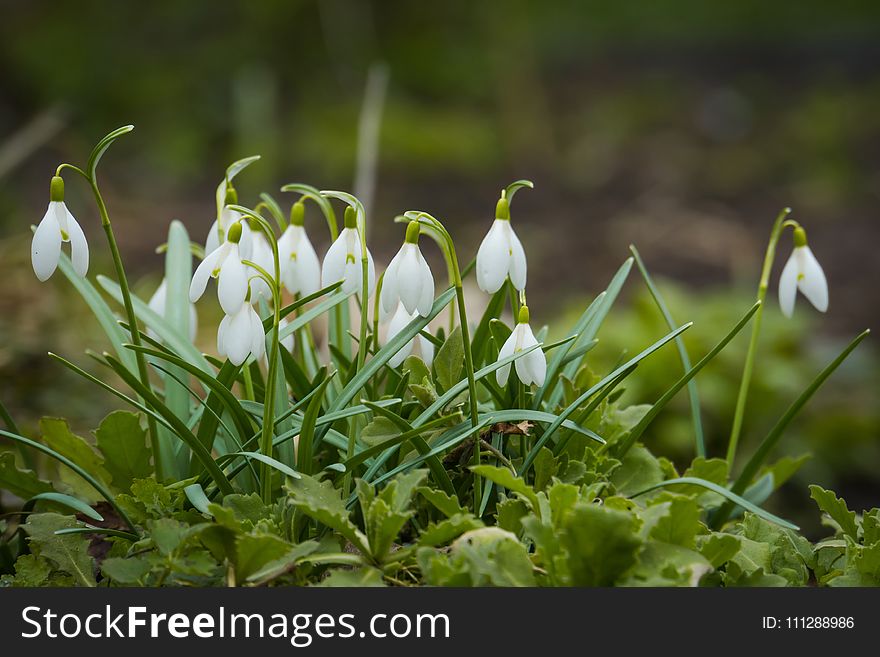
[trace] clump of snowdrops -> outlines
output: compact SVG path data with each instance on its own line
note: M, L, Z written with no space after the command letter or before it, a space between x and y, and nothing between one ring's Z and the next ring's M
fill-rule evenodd
M97 376L58 354L49 355L125 405L104 419L91 442L75 434L63 419L44 418L38 438L26 438L3 409L4 437L22 451L0 453L0 486L23 500L22 511L0 519L0 581L10 585L264 585L273 584L604 585L778 585L878 583L871 556L880 550L880 513L877 508L858 516L831 492L813 486L812 495L833 529L833 537L813 545L762 505L804 461L787 457L770 462L776 443L798 411L867 334L861 334L804 389L740 468L735 465L772 266L779 241L790 228L794 246L777 286L781 311L790 317L798 290L819 312L828 309L828 284L801 225L782 212L772 229L755 303L713 348L693 363L681 337L692 325L674 321L636 249L560 341L552 342L527 306L527 250L517 236L512 218L513 196L533 183L520 180L502 189L480 246L457 244L443 222L422 209L400 213L401 247L383 271L368 249L369 219L356 196L297 183L282 186L283 196L239 194L236 177L259 157L232 163L216 189L214 222L204 240L193 241L183 223L173 221L163 244L164 276L151 300L141 300L131 292L97 177L97 164L113 142L133 129L127 125L101 139L84 167L61 163L51 180L49 208L32 237L32 268L42 282L59 270L96 315L111 348L92 357L116 377ZM606 374L590 370L590 350L601 347L600 329L635 264L670 328L652 344L633 345L629 356ZM709 456L703 435L695 376L748 325L752 335L725 455ZM691 407L694 460L684 472L649 450L651 421L685 388ZM91 188L116 276L88 278L89 237L65 203L65 176ZM656 350L675 347L683 365L661 398L626 407L620 399L626 381ZM195 348L196 306L212 286L222 313L212 354ZM471 276L485 300L483 314L471 316L464 283ZM325 222L331 245L321 258L311 242L322 226ZM424 249L438 249L446 271L431 271ZM34 452L43 456L42 477L32 469Z

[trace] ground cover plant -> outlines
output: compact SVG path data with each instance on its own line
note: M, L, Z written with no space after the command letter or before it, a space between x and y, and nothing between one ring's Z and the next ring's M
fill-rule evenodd
M533 184L523 179L503 188L479 249L456 243L442 222L424 210L405 211L398 217L403 245L382 273L377 270L367 245L368 218L357 197L293 182L282 187L283 196L239 194L236 179L258 156L230 164L216 191L216 219L204 244L192 240L182 222L173 221L160 248L165 258L164 279L151 300L138 299L131 292L97 176L97 166L113 142L132 130L128 125L102 138L83 167L63 163L51 179L49 206L32 239L32 265L40 281L60 272L97 317L110 348L87 354L107 370L99 377L56 353L49 356L122 404L95 428L93 440L75 434L63 418L45 417L36 436L24 436L2 405L0 487L22 500L21 508L0 518L0 582L6 586L234 586L295 585L348 586L731 586L874 585L880 582L880 509L855 514L835 493L812 485L810 494L829 529L829 537L813 544L791 523L763 509L764 502L804 463L800 455L777 455L773 449L799 411L869 333L860 334L792 399L779 399L780 417L747 460L739 447L749 394L777 247L791 235L792 250L776 287L782 312L791 316L798 291L820 312L828 309L828 287L802 227L783 210L772 226L756 300L705 354L689 354L680 336L694 326L671 315L635 246L605 288L556 342L527 307L527 249L517 238L510 211L515 195ZM742 332L750 336L726 452L708 455L703 437L697 374ZM601 329L626 282L645 283L669 329L649 344L633 344L610 371L593 372L590 351L601 348ZM678 393L688 396L694 460L682 470L650 447L651 424ZM65 202L65 185L82 183L92 192L115 269L115 278L88 278L89 240ZM622 393L641 363L661 349L676 349L681 363L661 397L623 405ZM197 300L215 293L223 313L214 354L202 354L193 344ZM321 259L309 240L321 218L327 225L333 244ZM484 310L475 317L463 290L471 278L483 296ZM447 271L432 272L421 249L439 248Z

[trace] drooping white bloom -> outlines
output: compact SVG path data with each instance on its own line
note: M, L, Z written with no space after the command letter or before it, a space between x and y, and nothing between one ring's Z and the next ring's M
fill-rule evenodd
M233 224L227 240L214 251L208 254L195 270L189 292L190 301L194 303L201 297L205 290L209 278L214 277L218 278L218 299L226 315L235 315L244 303L249 289L247 268L242 262L238 241L241 236L241 229L235 229L241 224Z
M306 233L303 223L304 205L299 201L292 207L290 224L285 230L278 242L282 282L291 293L307 296L318 291L321 285L321 266L316 253Z
M167 285L166 280L164 277L159 286L150 299L148 303L149 308L162 317L165 318L166 301L167 297ZM194 304L190 301L188 304L189 308L189 340L194 342L197 331L197 312ZM148 328L147 333L153 340L159 340L159 338L152 329Z
M362 288L362 275L361 248L359 232L353 220L349 220L348 212L346 218L346 226L340 233L326 254L323 262L321 282L323 288L339 281L344 281L340 289L347 294L360 292ZM375 269L372 256L367 249L368 269L368 278L367 283L368 297L372 294L375 284Z
M779 300L782 312L787 317L791 317L793 313L797 291L799 290L819 312L825 312L828 307L829 299L827 281L823 270L807 244L806 235L802 228L796 228L794 232L794 242L795 246L782 272L779 283Z
M77 274L84 277L88 271L89 257L88 244L82 229L64 202L64 186L62 177L54 176L50 188L50 200L46 213L37 227L33 237L31 253L33 270L38 279L43 282L49 279L57 267L61 253L62 242L70 242L72 267Z
M430 367L434 354L434 346L431 341L417 334L414 338L405 344L398 352L394 354L388 362L388 366L395 367L400 365L406 358L412 354L415 348L419 357ZM389 322L385 342L386 344L406 327L411 321L417 317L418 313L408 313L402 303L398 303L396 309Z
M419 222L411 222L407 229L406 240L389 264L383 279L380 301L386 313L392 313L399 301L409 314L417 313L425 317L429 314L434 300L434 280L429 266L418 247Z
M217 337L217 347L219 356L228 358L234 365L241 365L251 354L257 359L262 358L265 353L265 334L260 317L249 303L242 303L237 312L225 316L219 325Z
M290 334L280 339L279 344L289 352L293 352L295 345L295 338L294 333L290 333ZM279 332L283 331L283 330L289 323L287 318L281 318L279 324Z
M500 350L498 358L500 360L530 348L538 344L529 324L528 308L524 305L520 311L518 323ZM536 348L514 361L516 373L521 382L527 385L534 384L540 386L544 384L547 366L545 354L541 348ZM512 365L508 364L496 370L496 379L499 385L506 386Z
M253 240L254 234L247 222L242 220L242 214L236 211L224 206L219 218L214 221L208 233L205 244L205 252L210 253L216 250L225 240L231 226L237 223L241 224L242 230L239 246L242 259L252 259Z
M255 231L252 237L252 252L250 260L274 277L274 254L265 235L259 231ZM256 303L261 297L269 301L272 297L272 293L268 283L254 268L249 267L250 289L251 295L250 299L251 303Z
M501 198L498 203L495 220L479 248L476 260L476 274L478 286L485 292L493 294L499 290L508 276L516 289L521 291L526 287L527 271L526 257L521 243L514 231L510 221L507 199Z

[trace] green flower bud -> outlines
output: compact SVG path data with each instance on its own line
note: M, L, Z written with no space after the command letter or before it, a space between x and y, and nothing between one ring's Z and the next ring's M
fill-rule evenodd
M296 226L303 226L304 224L305 205L302 201L298 201L292 205L290 213L290 224Z
M50 200L53 202L63 202L65 197L64 194L64 180L59 176L53 176L50 183Z
M807 245L807 238L805 230L799 226L794 229L793 234L793 241L795 247L803 247Z
M229 227L226 239L232 243L237 243L240 241L242 234L242 227L240 222L235 222Z
M527 305L522 305L519 311L518 318L518 324L528 324L530 320L529 310Z
M344 222L345 228L350 228L352 229L357 228L357 214L355 209L351 206L347 206L345 209L344 218Z
M506 197L501 197L498 201L496 205L496 209L495 214L496 219L505 220L510 220L510 215L509 202Z
M414 244L418 244L420 232L420 225L418 221L412 221L407 225L406 235L405 239L406 243Z
M224 203L225 206L236 204L238 203L238 199L237 192L231 184L227 183L226 192Z

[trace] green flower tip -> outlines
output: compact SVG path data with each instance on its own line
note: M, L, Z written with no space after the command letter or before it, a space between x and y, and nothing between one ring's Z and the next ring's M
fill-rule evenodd
M232 205L238 203L238 199L237 192L233 186L229 183L227 183L224 205Z
M529 310L527 305L522 305L519 311L518 318L518 324L528 324L530 320Z
M227 240L232 243L237 243L240 241L242 233L242 227L240 222L235 222L229 229L227 235Z
M418 221L411 221L408 225L406 231L406 235L405 239L406 243L418 244L420 232L420 226Z
M498 201L496 205L496 209L495 214L496 219L505 220L510 220L510 214L509 203L508 199L503 195Z
M793 234L794 247L803 247L807 245L807 238L805 230L799 226L794 229Z
M53 176L50 183L50 200L54 202L64 202L64 180L59 176Z
M290 213L290 224L297 226L304 226L305 205L302 201L298 201L292 205Z
M355 209L351 206L347 206L345 209L344 218L344 222L345 228L350 228L352 229L357 228L357 214Z

